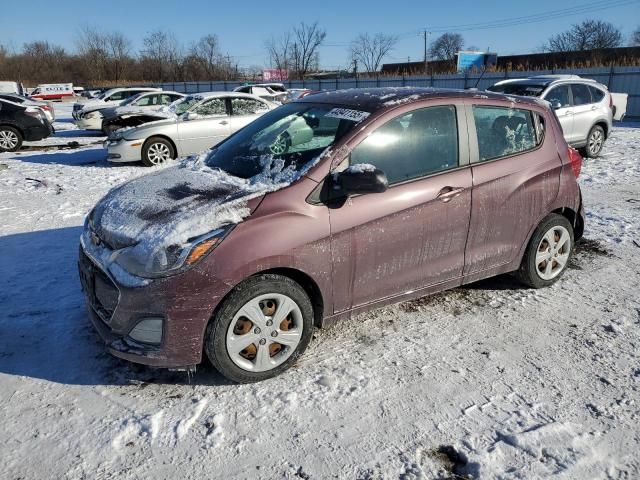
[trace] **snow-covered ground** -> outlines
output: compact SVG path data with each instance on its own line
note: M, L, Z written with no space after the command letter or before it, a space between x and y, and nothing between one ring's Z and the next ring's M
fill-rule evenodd
M0 155L0 479L72 478L274 478L345 479L516 478L634 479L640 477L640 124L617 125L600 159L585 162L581 178L588 218L585 234L570 271L551 289L527 290L506 276L375 311L316 334L308 351L292 370L275 379L255 385L231 385L209 367L200 368L194 377L133 366L108 355L87 320L76 269L78 241L85 212L112 186L150 171L138 165L122 166L107 164L100 137L72 128L69 104L57 104L57 135L19 153ZM80 148L65 146L75 140Z

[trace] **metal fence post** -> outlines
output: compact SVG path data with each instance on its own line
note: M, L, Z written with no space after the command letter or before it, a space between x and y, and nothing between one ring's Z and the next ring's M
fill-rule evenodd
M376 87L380 87L379 75L376 75Z
M610 91L611 87L612 79L614 75L614 68L613 63L610 68L610 70L607 85L607 87Z
M404 72L403 71L402 80L402 87L405 87L406 85L406 81Z

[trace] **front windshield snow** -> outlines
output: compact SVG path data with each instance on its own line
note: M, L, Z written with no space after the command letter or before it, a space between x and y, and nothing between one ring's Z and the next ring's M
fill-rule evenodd
M368 112L355 111L324 104L289 103L262 116L214 148L207 157L206 164L212 168L217 168L237 177L247 179L265 172L276 173L281 177L288 176L295 177L326 149L349 132L354 125L367 116Z

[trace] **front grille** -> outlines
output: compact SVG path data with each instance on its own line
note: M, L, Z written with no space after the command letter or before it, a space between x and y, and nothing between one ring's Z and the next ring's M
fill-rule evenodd
M118 303L119 292L116 286L111 280L84 252L80 247L79 261L80 277L83 289L87 296L89 304L96 314L101 318L104 323L109 324Z

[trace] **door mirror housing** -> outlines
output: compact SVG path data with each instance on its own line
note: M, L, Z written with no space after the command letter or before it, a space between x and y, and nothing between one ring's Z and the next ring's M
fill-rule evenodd
M385 173L381 170L369 165L363 165L358 164L348 167L346 170L333 174L333 181L334 189L344 194L349 195L377 193L381 193L386 191L388 187L388 180Z
M201 118L201 115L197 113L192 111L188 111L183 114L181 118L185 121L197 120L195 119Z
M562 108L562 104L561 103L556 101L557 102L552 103L551 105L553 109L553 110L557 110Z

